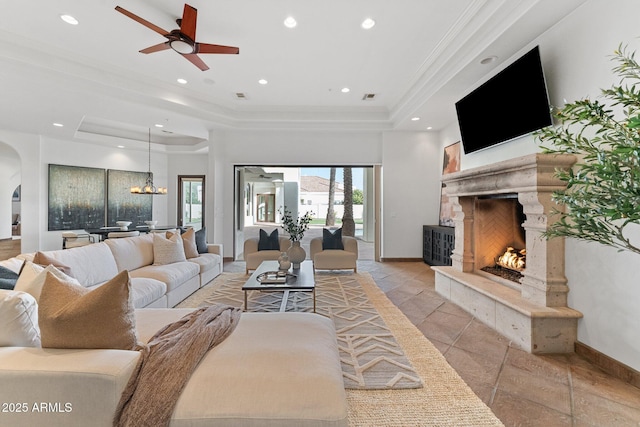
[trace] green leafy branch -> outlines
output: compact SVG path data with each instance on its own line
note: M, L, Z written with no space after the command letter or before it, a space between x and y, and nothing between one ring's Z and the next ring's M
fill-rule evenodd
M284 208L277 209L282 216L282 228L290 235L289 239L294 242L302 239L309 227L309 223L312 221L314 213L309 211L305 213L302 217L294 219L291 212L284 207Z
M619 249L640 253L640 247L631 242L625 234L626 227L631 224L640 224L640 90L637 85L640 80L640 66L635 59L635 54L620 46L614 53L613 59L617 64L612 70L621 77L619 84L602 91L602 102L586 99L567 104L561 109L553 110L561 126L542 129L534 134L542 142L545 153L575 154L580 158L572 169L557 171L556 176L567 184L565 189L554 192L553 201L568 208L562 211L555 209L552 213L559 216L558 222L553 222L544 234L546 238L561 237L571 237L588 241L593 241Z

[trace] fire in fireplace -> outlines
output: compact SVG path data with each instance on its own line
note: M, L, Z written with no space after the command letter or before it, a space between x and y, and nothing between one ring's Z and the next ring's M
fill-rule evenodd
M526 264L526 249L517 250L512 247L508 247L505 252L501 255L496 258L496 264L502 267L520 272L524 271Z

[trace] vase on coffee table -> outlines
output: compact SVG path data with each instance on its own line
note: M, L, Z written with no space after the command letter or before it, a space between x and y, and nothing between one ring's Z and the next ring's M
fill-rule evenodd
M293 241L291 246L287 252L294 269L300 268L300 263L306 259L306 251L301 246L299 241Z

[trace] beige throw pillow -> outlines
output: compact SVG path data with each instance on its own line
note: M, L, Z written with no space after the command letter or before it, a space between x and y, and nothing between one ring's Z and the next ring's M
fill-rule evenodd
M67 275L51 264L46 266L46 268L30 261L26 261L21 271L15 286L13 290L29 293L38 301L48 272L50 272L55 275L61 280L71 282L80 286L80 284L77 280Z
M38 305L38 313L42 347L57 348L110 349L133 350L138 342L135 325L135 311L130 295L130 278L126 269L98 288L90 290L73 283L61 280L52 273L47 274Z
M35 255L33 261L34 263L45 267L49 265L53 265L54 266L67 275L73 277L70 267L62 263L56 259L45 254L45 253L38 251Z
M154 260L153 265L164 265L173 263L186 261L186 258L182 240L179 233L173 233L169 239L161 233L153 233L153 246Z
M188 230L181 235L182 241L183 239L183 244L185 255L187 259L196 258L200 255L197 248L196 239L196 233L193 228L189 228ZM171 237L168 234L167 237Z

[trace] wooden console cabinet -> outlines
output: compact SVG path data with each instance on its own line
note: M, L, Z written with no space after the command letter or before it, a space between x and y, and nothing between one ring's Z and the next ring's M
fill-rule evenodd
M425 263L434 266L448 266L452 265L451 254L454 248L454 227L447 227L432 225L423 225L423 259Z

